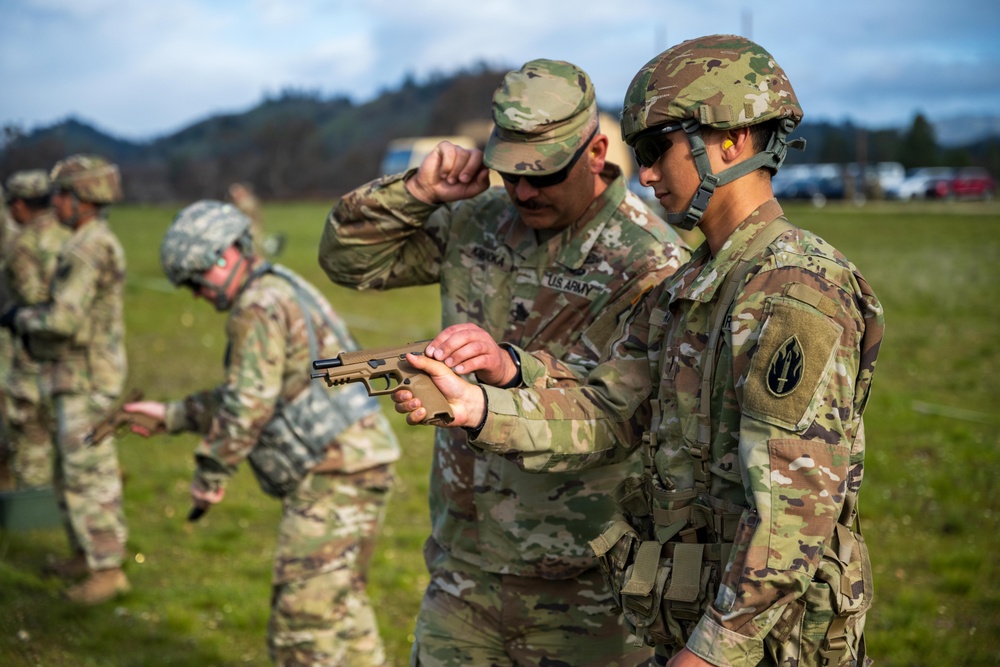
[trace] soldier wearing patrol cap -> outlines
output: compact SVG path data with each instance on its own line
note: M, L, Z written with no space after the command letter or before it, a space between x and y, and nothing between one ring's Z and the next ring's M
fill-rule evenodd
M681 43L651 60L635 77L626 94L621 123L624 139L635 151L642 183L653 187L671 222L686 227L697 225L707 238L688 264L636 305L625 319L608 357L577 389L547 390L545 366L526 354L520 359L522 376L535 384L512 391L470 385L433 359L412 358L414 365L429 372L452 403L456 426L472 427L471 446L515 460L527 470L586 469L595 462L644 452L645 470L616 489L617 517L591 542L631 628L656 651L658 665L835 666L868 665L863 632L873 593L870 561L857 521L865 445L863 421L884 326L882 306L857 268L822 239L787 223L771 189L771 176L781 165L802 112L788 78L769 53L751 40L731 35L713 35ZM424 419L425 411L407 391L393 397L412 423Z
M121 476L113 437L87 447L86 436L98 419L118 401L127 372L124 341L123 300L125 261L123 249L104 216L106 207L122 198L121 180L117 166L98 156L77 154L58 162L50 173L53 189L52 202L59 221L73 232L59 254L48 298L44 303L10 308L0 319L0 325L11 327L16 335L45 341L44 358L50 362L50 385L57 428L54 485L73 555L50 566L51 572L69 578L85 578L64 592L70 600L87 604L100 603L128 590L130 585L122 569L127 533L122 503Z
M274 563L267 644L276 665L384 666L385 654L366 589L367 570L393 481L392 463L401 455L395 435L377 403L358 383L331 390L309 379L311 359L333 357L358 347L323 295L288 268L267 263L254 251L250 219L230 204L203 199L180 211L161 242L161 263L168 278L175 286L185 286L227 314L226 333L228 341L224 382L212 390L200 391L170 403L147 401L127 404L124 409L155 417L167 432L195 431L203 437L195 452L196 467L191 489L194 506L205 509L223 498L226 483L242 461L248 460L263 491L282 500L283 511Z
M3 412L7 419L15 487L21 489L44 487L52 484L55 426L50 387L52 376L52 350L44 338L26 334L16 338L12 366L3 388ZM49 287L55 273L58 257L71 232L57 220L50 206L51 184L48 173L41 169L15 172L7 180L6 197L12 217L20 227L20 232L7 250L2 277L11 290L14 305L23 307L46 303L49 298Z
M513 346L546 353L567 378L594 367L628 305L679 267L690 252L680 238L627 189L619 167L606 161L608 140L599 127L594 88L587 74L568 62L539 59L506 74L493 96L492 111L495 127L483 153L443 142L414 170L378 179L346 195L330 213L320 246L320 264L335 283L360 289L383 289L439 283L444 323L460 338L486 333L469 347L484 346L511 361ZM424 548L430 578L417 620L413 657L415 663L440 665L497 664L636 665L650 658L650 651L634 648L586 542L611 515L610 492L622 478L641 470L638 456L582 472L525 473L514 460L469 448L462 430L437 431L430 485L431 534ZM459 351L447 361L464 374L480 370ZM501 173L504 188L488 188L489 168Z

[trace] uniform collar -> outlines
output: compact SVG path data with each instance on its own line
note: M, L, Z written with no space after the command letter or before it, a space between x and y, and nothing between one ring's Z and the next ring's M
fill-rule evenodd
M701 244L693 254L687 266L680 271L674 283L676 297L699 302L710 302L714 297L716 292L754 238L770 222L783 214L781 207L775 199L769 199L739 224L723 245L718 254L713 257L709 250L707 242Z

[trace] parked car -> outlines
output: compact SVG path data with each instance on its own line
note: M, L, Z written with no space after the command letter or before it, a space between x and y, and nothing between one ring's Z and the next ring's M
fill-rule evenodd
M956 198L979 199L991 199L996 195L997 185L991 174L986 169L979 167L965 167L957 170L951 182L951 191Z
M779 171L772 179L772 189L777 199L790 200L808 200L817 206L823 206L829 199L843 199L845 195L845 183L842 169L836 164L817 164L815 165L795 165Z
M924 199L945 199L953 196L951 185L955 170L945 167L928 167L914 170L895 188L886 191L888 198L903 200Z

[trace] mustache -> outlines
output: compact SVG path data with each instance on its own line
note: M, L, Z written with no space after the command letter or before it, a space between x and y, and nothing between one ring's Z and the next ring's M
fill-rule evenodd
M514 203L518 207L533 211L542 209L546 206L537 200L535 199L523 200L519 199L515 199Z

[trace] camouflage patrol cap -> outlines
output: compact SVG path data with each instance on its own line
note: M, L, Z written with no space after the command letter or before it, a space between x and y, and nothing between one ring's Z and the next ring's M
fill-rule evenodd
M490 168L503 173L534 175L545 175L557 172L565 166L590 137L597 125L598 113L594 88L588 75L572 63L543 59L528 61L520 70L508 72L494 94L492 108L494 128L484 150L484 163Z
M19 170L9 176L6 182L6 201L10 202L16 199L37 199L45 197L51 194L51 182L47 173L43 170Z
M697 120L700 124L723 130L758 124L777 118L789 118L796 124L801 120L803 113L788 78L769 53L759 45L743 37L732 35L711 35L680 43L650 60L634 77L626 93L621 121L623 139L628 143L639 133L649 128L689 119Z
M54 189L71 191L80 201L101 205L113 203L122 200L122 189L120 173L116 165L99 156L93 155L75 154L59 162L53 167L50 176Z
M249 230L251 221L233 205L213 200L202 200L188 206L178 213L162 240L160 251L161 265L166 276L176 286L197 280L217 262L227 248L236 244L245 256L252 254L252 240Z

